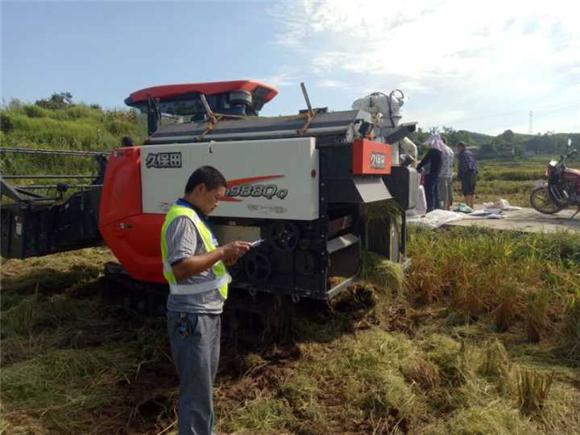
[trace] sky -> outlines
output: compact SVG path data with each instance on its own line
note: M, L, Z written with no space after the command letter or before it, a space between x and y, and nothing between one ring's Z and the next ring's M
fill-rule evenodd
M402 110L403 121L417 121L422 129L445 126L496 135L507 129L528 134L532 110L532 133L559 132L580 132L580 3L572 0L528 1L506 0L467 1L445 0L362 0L198 1L1 1L1 93L4 103L14 98L31 102L58 92L70 91L75 100L110 108L124 108L123 100L134 90L162 84L247 79L258 79L279 88L279 95L261 111L263 115L292 114L305 107L299 82L305 82L313 106L346 111L355 99L376 91L402 90L407 98Z

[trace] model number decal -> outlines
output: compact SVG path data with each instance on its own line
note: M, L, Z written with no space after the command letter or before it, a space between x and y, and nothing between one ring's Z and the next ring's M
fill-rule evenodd
M182 168L182 156L181 152L161 152L159 153L149 153L146 158L146 168Z
M243 184L234 186L227 189L226 196L231 197L264 197L268 199L272 199L275 197L283 200L288 194L288 189L280 189L276 184Z
M370 167L374 169L384 169L385 167L385 156L383 153L379 153L373 152L370 156Z

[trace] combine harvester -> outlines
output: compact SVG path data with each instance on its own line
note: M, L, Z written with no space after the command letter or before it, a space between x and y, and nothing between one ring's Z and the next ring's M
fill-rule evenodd
M265 240L231 269L233 289L242 289L251 300L268 299L264 294L277 295L279 301L297 302L304 298L329 301L354 280L360 268L362 250L366 249L383 255L394 261L400 261L404 253L406 235L405 210L414 207L417 177L413 169L399 165L399 145L416 128L416 123L400 123L399 109L403 102L403 93L373 94L355 102L352 110L331 112L324 108L312 108L306 90L301 86L308 109L291 116L259 117L259 111L278 94L274 88L253 80L159 86L134 92L124 102L147 115L149 135L142 145L111 150L108 157L95 153L100 169L91 183L82 185L65 201L44 197L25 185L15 186L8 181L24 176L3 176L2 255L6 258L23 258L100 245L103 239L121 263L107 265L108 289L116 294L128 288L137 307L152 312L163 312L167 288L164 283L160 253L160 230L165 213L172 201L181 196L188 176L201 165L212 165L229 179L226 196L210 218L210 223L221 244L234 240ZM366 218L365 205L379 201L394 202L400 212L371 220ZM3 152L31 152L27 150L3 148ZM51 185L62 192L64 184ZM77 153L84 158L93 154Z

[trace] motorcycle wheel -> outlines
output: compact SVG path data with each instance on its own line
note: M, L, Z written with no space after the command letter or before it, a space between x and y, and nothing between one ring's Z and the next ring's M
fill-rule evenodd
M544 186L538 187L533 190L530 195L530 202L533 208L538 211L544 214L553 214L558 212L564 208L555 202L554 202L550 195L548 188Z

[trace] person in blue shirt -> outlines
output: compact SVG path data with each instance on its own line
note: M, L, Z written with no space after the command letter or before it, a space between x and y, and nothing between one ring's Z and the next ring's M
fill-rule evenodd
M475 157L471 151L467 150L465 145L463 142L459 142L456 147L457 151L458 171L458 177L461 182L462 188L462 192L465 198L465 202L469 207L474 208L474 203L476 182L478 171L478 166Z

